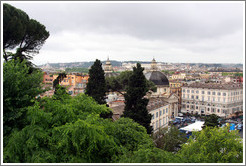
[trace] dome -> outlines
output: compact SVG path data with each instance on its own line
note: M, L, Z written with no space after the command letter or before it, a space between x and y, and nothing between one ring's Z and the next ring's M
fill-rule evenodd
M169 86L169 82L167 78L162 72L158 71L151 71L145 74L146 79L151 81L156 85L164 85Z

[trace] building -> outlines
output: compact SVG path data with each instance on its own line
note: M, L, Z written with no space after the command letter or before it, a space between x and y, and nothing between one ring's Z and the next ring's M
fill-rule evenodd
M184 84L184 83L179 80L171 80L169 81L170 87L170 92L173 93L177 94L178 98L178 111L181 111L182 101L182 91L181 89Z
M171 77L172 80L180 79L183 80L186 78L186 73L181 73L177 74L173 74Z
M181 111L185 113L187 112L193 114L207 115L211 114L215 114L221 117L227 117L231 114L238 112L243 111L243 85L239 83L227 83L223 84L209 83L195 83L188 85L184 85L182 88L182 107Z
M152 97L157 97L164 96L168 97L170 94L169 81L168 79L162 72L158 71L157 64L155 60L156 59L153 59L151 64L151 68L150 71L145 74L146 79L151 81L156 85L157 89L157 91L156 92L152 92Z
M84 93L85 88L89 78L89 75L83 75L79 73L74 73L72 74L67 74L67 75L59 84L62 86L66 87L68 90L69 94L73 95L77 95L79 93ZM43 83L46 85L50 85L50 87L53 87L53 81L57 78L59 74L57 73L50 73L44 72L43 79Z
M119 75L119 73L115 73L113 70L113 68L109 59L110 58L108 58L105 65L103 66L105 74L105 77L114 77L118 75Z
M150 71L145 74L146 79L153 82L156 86L157 87L157 91L155 92L151 92L150 98L161 98L171 105L169 106L170 108L169 115L168 115L170 119L173 118L178 115L178 95L174 93L171 93L168 79L162 72L158 71L157 63L156 63L155 59L153 59L151 65L151 67Z
M165 98L150 98L147 107L148 112L152 115L151 124L152 128L153 126L153 131L157 131L160 128L167 127L170 118L169 117L171 107L170 103L167 102ZM123 100L117 100L109 103L109 107L113 110L113 117L112 115L113 120L116 120L120 118L123 114L125 105Z

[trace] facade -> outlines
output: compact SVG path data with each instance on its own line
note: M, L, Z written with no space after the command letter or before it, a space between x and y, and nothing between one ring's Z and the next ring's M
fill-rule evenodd
M115 73L113 70L113 68L109 59L110 58L108 58L105 65L103 67L105 73L105 77L114 77L118 75L118 73Z
M168 116L170 119L173 118L178 115L178 98L179 98L177 94L170 91L170 86L168 78L162 73L163 72L158 71L157 63L156 63L155 59L153 59L151 64L151 68L150 71L145 74L146 79L153 82L156 86L157 87L157 91L155 92L151 92L151 96L150 94L149 98L155 98L157 99L160 98L169 104L169 109Z
M243 84L235 83L220 84L212 83L194 83L192 84L183 86L182 89L182 107L181 111L185 113L188 112L194 114L202 114L204 115L215 114L221 117L227 117L231 114L238 112L243 111Z
M64 86L68 88L69 94L74 95L76 95L80 93L84 93L85 88L89 78L89 75L75 74L67 74L67 75L60 83L61 86ZM59 74L55 73L57 74L47 73L45 72L43 76L43 83L52 87L53 83L53 81L57 78Z
M181 79L182 80L186 78L186 73L180 73L178 74L174 74L170 77L174 80L177 79Z
M158 130L160 128L167 127L169 122L170 117L169 116L171 108L171 104L167 102L165 98L150 98L149 101L147 108L149 113L152 115L151 124L152 127L154 132ZM109 107L113 110L113 117L112 115L113 120L116 120L120 118L123 114L125 105L123 100L117 100L109 103Z
M164 100L160 98L151 98L147 107L147 108L152 116L151 123L152 128L153 126L153 130L154 132L161 128L167 127L169 122L170 117L169 119L170 104Z
M155 60L156 59L153 59L151 64L151 68L149 72L145 73L145 75L146 79L151 81L156 85L157 89L157 91L156 92L152 92L152 97L161 97L166 96L167 98L170 94L169 81L168 79L162 72L158 71L157 64Z
M182 91L181 89L184 84L184 83L177 80L172 80L169 82L170 86L170 92L173 93L177 94L178 98L178 111L181 111L182 101Z

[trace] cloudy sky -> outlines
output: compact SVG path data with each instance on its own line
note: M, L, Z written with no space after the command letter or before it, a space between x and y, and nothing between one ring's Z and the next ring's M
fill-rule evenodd
M27 3L13 2L8 3L26 12L32 18L37 20L44 25L51 34L42 48L39 54L35 56L33 62L38 65L47 63L68 62L94 61L95 59L106 60L108 56L112 60L125 61L129 60L150 61L154 58L160 62L172 62L217 63L243 63L244 57L244 11L245 13L244 3L232 2L214 3L210 2L202 3L187 2L163 3L150 3L143 2L139 3L111 3L103 3L99 2L89 3L66 3L62 2L50 3L45 2L39 3L25 2Z

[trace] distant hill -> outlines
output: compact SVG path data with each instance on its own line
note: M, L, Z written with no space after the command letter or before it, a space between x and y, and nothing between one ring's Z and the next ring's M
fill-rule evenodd
M172 64L180 64L184 65L185 64L189 64L191 66L196 66L201 67L206 66L204 67L221 68L241 68L241 69L243 68L243 64L224 64L216 63L212 64L208 63L169 63ZM91 61L87 62L79 62L61 63L49 63L48 65L54 68L71 68L75 67L88 68L92 65L93 65L94 61ZM142 64L151 63L151 61L125 61L121 62L121 61L112 60L110 61L113 67L114 66L122 66L122 63L140 63ZM38 67L42 67L48 64L46 64L38 66ZM101 61L103 65L104 63L105 65L106 61ZM165 63L166 65L166 62L157 62L160 63Z

